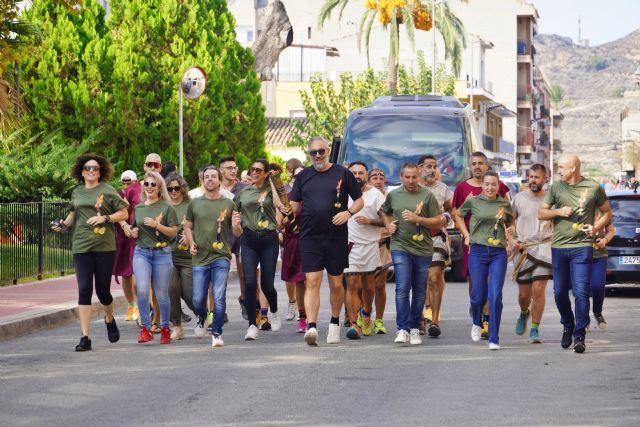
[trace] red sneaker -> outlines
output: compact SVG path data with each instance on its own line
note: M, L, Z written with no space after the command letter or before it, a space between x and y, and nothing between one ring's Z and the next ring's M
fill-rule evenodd
M161 336L160 343L163 344L169 344L171 343L171 339L170 334L171 336L171 331L169 327L162 327L161 332Z
M150 330L145 327L142 327L138 339L138 343L144 343L152 341L154 339L153 335Z

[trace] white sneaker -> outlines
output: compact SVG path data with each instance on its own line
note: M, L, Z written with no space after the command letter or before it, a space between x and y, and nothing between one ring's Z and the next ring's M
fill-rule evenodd
M271 325L271 330L273 331L277 331L281 329L282 323L281 317L279 312L274 312L276 313L271 313L270 321Z
M221 335L213 335L212 338L212 347L223 347L224 345L224 343Z
M474 341L479 341L481 338L482 331L482 327L474 324L473 326L472 324L471 335L471 339Z
M336 344L341 342L340 335L340 326L336 324L330 322L327 337L327 344Z
M297 310L297 306L296 302L289 302L288 304L288 308L286 318L287 322L293 320L296 316Z
M404 343L409 342L410 338L408 332L404 330L399 330L401 331L396 332L396 337L394 341L396 343Z
M419 329L413 327L410 331L410 344L413 345L418 345L422 344L422 340L419 333Z
M306 332L305 333L304 338L306 343L311 346L315 346L317 345L318 333L316 328L308 328Z
M499 350L500 348L501 347L497 344L492 342L489 342L489 346L488 344L489 350Z
M180 340L184 339L184 331L183 327L179 326L175 326L170 336L170 337L172 341L175 340Z
M254 325L250 325L247 330L247 332L245 336L245 340L257 340L258 338L258 328Z
M199 319L198 319L194 327L194 333L197 338L201 338L204 337L205 329L203 320Z

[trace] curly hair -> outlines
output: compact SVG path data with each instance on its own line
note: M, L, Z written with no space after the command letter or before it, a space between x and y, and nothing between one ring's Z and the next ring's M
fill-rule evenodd
M111 164L105 157L91 153L86 153L79 156L76 160L71 170L71 176L80 183L84 183L84 179L82 175L84 165L89 161L93 160L97 162L100 168L100 175L98 179L99 182L108 181L112 177L113 171Z
M188 194L189 190L188 184L184 178L176 173L172 172L165 178L165 182L167 186L173 181L177 181L181 188L181 193L184 199L189 200L190 198Z

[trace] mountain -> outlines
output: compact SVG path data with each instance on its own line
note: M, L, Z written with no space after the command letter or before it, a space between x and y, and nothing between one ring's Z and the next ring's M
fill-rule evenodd
M620 123L620 115L625 107L634 112L640 112L640 90L637 86L638 76L634 76L634 72L640 65L640 29L622 38L596 47L582 47L574 45L570 38L554 35L537 35L535 41L537 55L536 62L545 74L550 85L558 85L564 89L569 105L562 108L565 119L562 124L562 152L578 153L587 167L599 168L610 174L620 171L622 154Z

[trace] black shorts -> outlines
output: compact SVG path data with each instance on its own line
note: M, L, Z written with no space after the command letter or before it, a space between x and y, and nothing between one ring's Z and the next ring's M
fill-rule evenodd
M299 249L301 257L302 271L306 273L322 271L326 268L328 275L337 276L343 273L344 269L348 267L348 244L347 239L325 239L310 238L299 240Z

